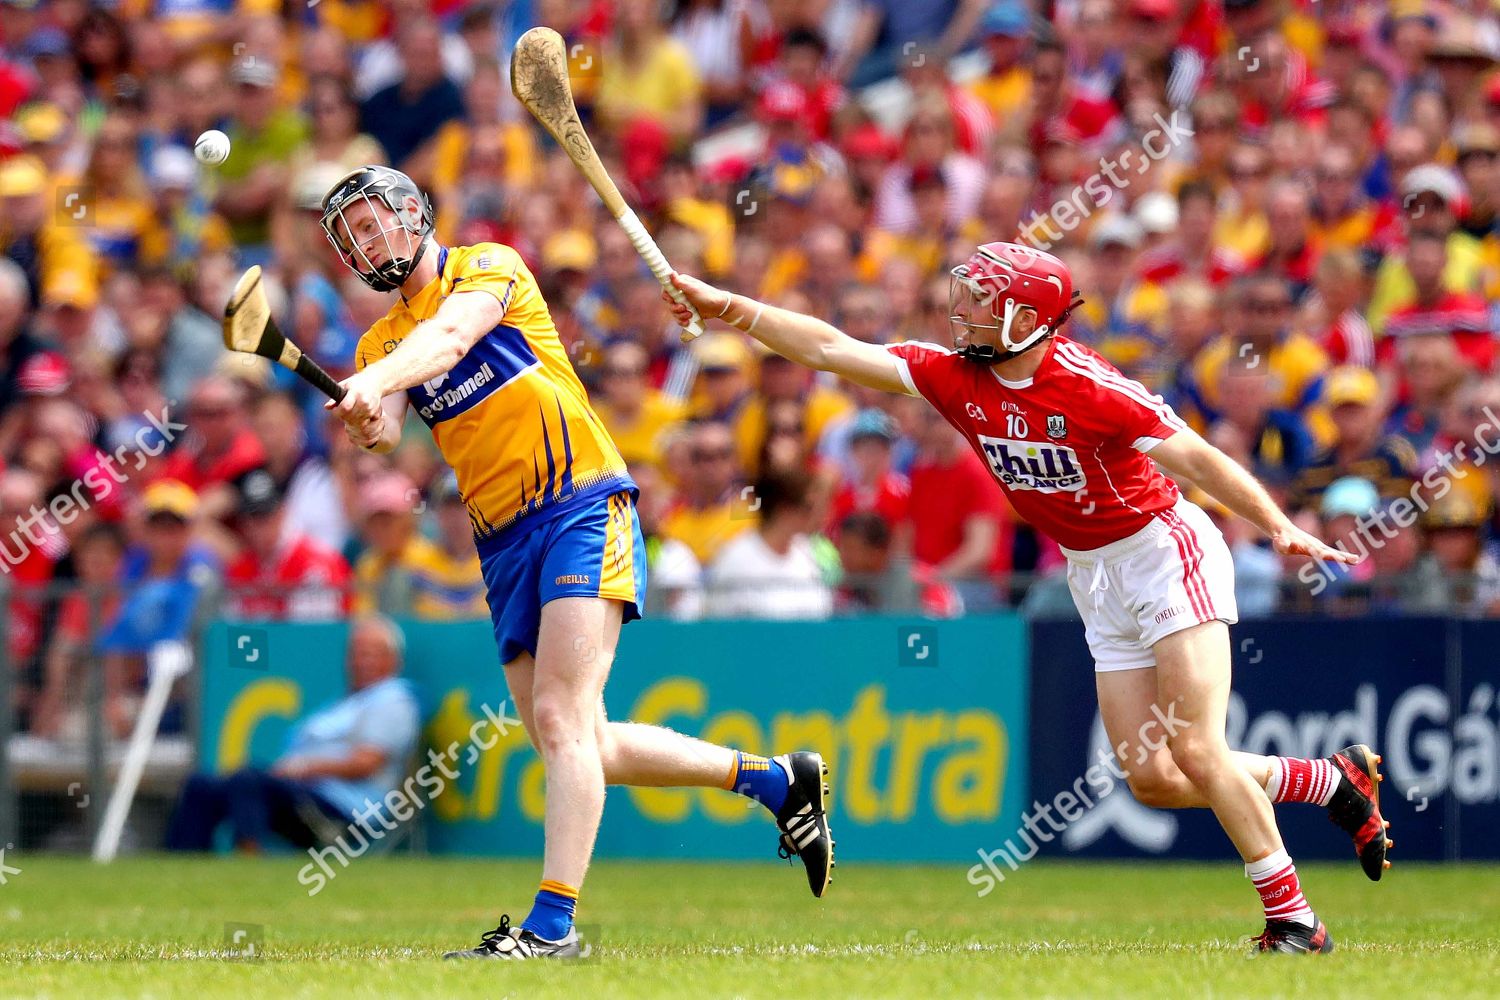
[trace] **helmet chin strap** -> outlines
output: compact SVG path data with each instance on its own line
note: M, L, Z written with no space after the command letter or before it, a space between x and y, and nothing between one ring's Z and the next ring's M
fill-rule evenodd
M409 261L399 262L393 261L387 262L386 267L392 267L392 271L386 275L388 281L394 279L391 288L399 288L415 272L432 240L431 234L422 239Z
M992 345L967 345L953 353L969 361L986 365L992 365L1019 357L1051 339L1051 333L1049 332L1021 349L1001 352Z

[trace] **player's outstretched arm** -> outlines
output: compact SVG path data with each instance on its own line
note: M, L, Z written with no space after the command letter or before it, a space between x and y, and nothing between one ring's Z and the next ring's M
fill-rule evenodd
M1234 513L1246 519L1271 538L1275 551L1283 554L1304 555L1320 560L1353 564L1361 560L1357 554L1333 548L1292 523L1259 482L1239 464L1190 429L1182 429L1156 446L1148 453L1166 470L1195 484Z
M729 293L690 276L674 272L671 277L673 283L705 319L717 318L751 335L782 356L808 367L831 372L856 383L884 391L903 394L907 391L895 356L880 347L855 340L823 320L762 303L750 297ZM688 309L674 301L664 291L663 298L679 323L685 328L692 318Z

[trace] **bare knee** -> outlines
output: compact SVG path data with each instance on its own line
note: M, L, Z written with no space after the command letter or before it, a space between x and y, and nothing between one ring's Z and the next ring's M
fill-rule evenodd
M595 745L595 722L591 713L582 715L560 698L549 698L544 696L536 699L533 705L531 739L534 746L545 761L561 755L573 753L585 745L591 747Z
M1182 735L1169 741L1169 748L1173 761L1192 784L1202 789L1227 765L1232 762L1227 746L1222 740L1196 736Z

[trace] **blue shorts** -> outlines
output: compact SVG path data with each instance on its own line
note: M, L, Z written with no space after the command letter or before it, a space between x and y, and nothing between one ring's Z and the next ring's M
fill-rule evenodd
M542 605L557 598L580 596L622 600L624 622L640 618L646 589L646 549L631 493L623 491L566 505L556 513L479 544L479 553L487 600L502 663L508 663L524 652L536 655Z

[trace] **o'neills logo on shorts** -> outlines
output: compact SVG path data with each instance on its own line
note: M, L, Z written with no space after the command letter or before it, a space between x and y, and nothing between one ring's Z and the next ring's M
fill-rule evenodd
M555 578L555 585L590 585L590 575L568 574L566 575L561 575Z
M429 419L445 410L453 408L468 398L481 388L494 380L495 373L490 363L486 362L472 375L460 383L440 393L434 392L434 383L441 382L441 378L427 384L428 391L434 393L432 402L419 408L420 415L425 419Z
M1076 453L1071 447L1049 443L997 438L979 435L978 439L983 447L992 472L1004 487L1016 490L1034 490L1045 493L1076 492L1084 488L1085 480Z

